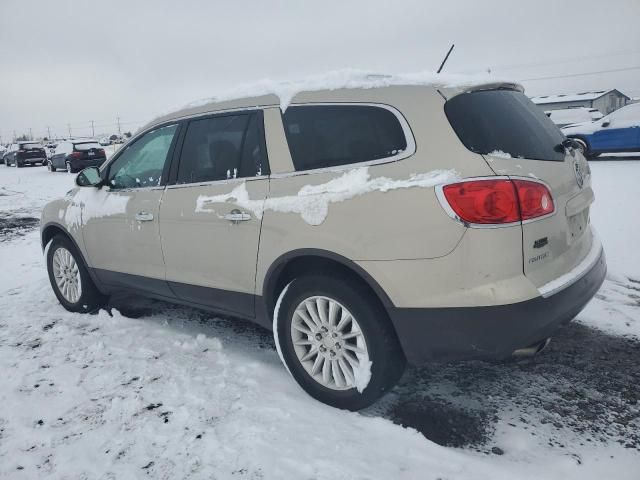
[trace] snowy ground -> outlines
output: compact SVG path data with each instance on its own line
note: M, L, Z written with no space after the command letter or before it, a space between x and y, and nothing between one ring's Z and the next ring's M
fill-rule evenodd
M73 315L60 307L50 289L35 228L41 205L71 188L73 176L61 172L53 174L40 167L19 169L0 167L0 477L15 479L52 478L86 479L157 478L279 479L424 478L469 479L571 479L638 478L640 455L640 251L636 248L640 238L636 200L640 160L591 162L597 199L592 216L607 251L610 273L599 295L574 322L562 330L543 354L533 359L503 363L469 362L410 369L396 389L373 408L358 414L331 409L308 398L292 381L280 363L268 332L240 320L220 319L195 310L134 298L115 298L113 314Z

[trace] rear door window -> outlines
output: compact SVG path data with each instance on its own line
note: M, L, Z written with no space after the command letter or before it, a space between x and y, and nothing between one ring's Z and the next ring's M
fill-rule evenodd
M391 157L407 150L407 143L402 126L394 113L382 107L346 105L308 105L306 106L290 106L286 111L283 118L286 135L295 169L299 171L353 164Z
M265 175L269 173L264 147L260 111L251 113L227 114L190 121L187 127L179 162L177 177L177 183L181 184L205 182Z
M445 105L445 112L458 137L469 150L481 154L489 154L493 152L504 152L515 158L558 161L564 161L564 153L555 149L565 138L559 129L547 115L521 92L509 90L488 90L460 94L447 101Z

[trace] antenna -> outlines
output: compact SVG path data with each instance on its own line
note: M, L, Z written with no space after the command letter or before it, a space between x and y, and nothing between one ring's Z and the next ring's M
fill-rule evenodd
M438 75L442 70L451 53L454 48L455 44L452 44L446 55L439 68L437 71Z

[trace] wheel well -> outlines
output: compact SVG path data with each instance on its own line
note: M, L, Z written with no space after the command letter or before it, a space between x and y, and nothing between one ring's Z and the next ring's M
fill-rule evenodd
M55 235L61 234L65 236L71 240L75 244L68 233L64 229L59 226L55 225L48 225L43 231L41 237L42 245L42 249L52 240Z
M377 283L372 278L364 279L368 275L365 271L359 272L337 260L317 255L300 255L280 264L268 277L264 289L264 299L268 314L270 319L278 297L283 288L293 279L306 273L324 273L332 275L336 275L358 284L369 292L373 301L377 302L380 308L386 312L385 305L392 305L391 301Z
M585 146L586 150L588 150L590 148L587 140L586 137L579 135L570 135L567 137L582 142Z

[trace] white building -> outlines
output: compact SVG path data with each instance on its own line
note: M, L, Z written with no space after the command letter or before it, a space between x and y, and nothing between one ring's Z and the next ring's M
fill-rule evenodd
M631 98L616 89L611 90L589 91L573 94L567 94L549 95L532 97L531 100L542 107L546 111L576 107L597 108L604 116L631 102Z

